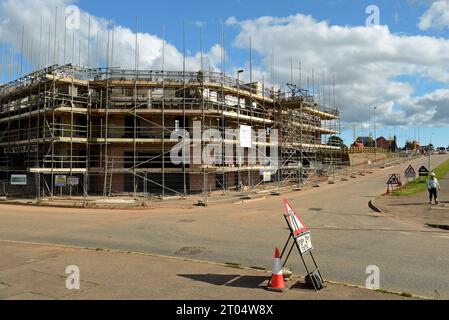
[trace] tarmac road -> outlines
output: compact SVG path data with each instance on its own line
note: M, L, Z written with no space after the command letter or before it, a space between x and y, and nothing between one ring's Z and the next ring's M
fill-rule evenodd
M275 245L282 247L288 235L283 217L282 197L274 197L266 200L237 205L233 204L219 204L207 208L165 209L138 211L41 208L0 205L0 240L10 240L134 251L220 262L228 262L271 269ZM285 195L293 204L304 221L312 231L315 256L324 276L328 280L364 285L368 275L364 273L369 265L377 265L380 269L381 285L383 289L416 294L429 297L449 299L449 232L432 229L372 212L368 207L369 200L386 191L386 183L389 173L404 173L409 163L397 167L384 170L346 182L340 182L334 185L324 185L320 188ZM296 252L288 264L296 274L304 275L304 268ZM435 166L449 159L449 155L433 156L432 162ZM426 157L411 162L416 168L427 163ZM440 199L444 200L447 193L443 190Z

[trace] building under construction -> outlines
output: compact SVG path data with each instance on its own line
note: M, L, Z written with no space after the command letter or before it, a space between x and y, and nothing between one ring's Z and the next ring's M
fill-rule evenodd
M76 195L184 195L221 190L240 190L270 183L278 185L306 183L321 174L325 175L341 161L341 149L329 137L339 134L339 108L326 108L305 90L289 83L289 92L266 88L260 83L246 84L219 72L197 72L147 71L83 68L70 65L59 66L55 65L32 73L18 80L0 86L0 179L3 183L3 192L10 195L23 195L41 197ZM221 132L246 126L256 131L263 129L268 133L276 128L279 136L277 172L265 173L272 168L248 161L250 149L246 150L241 161L235 156L231 162L220 159L213 164L174 164L169 154L178 141L173 140L172 133L183 129L190 132L194 122L200 122L203 130L216 129ZM239 144L238 138L235 142L236 149ZM20 183L13 180L22 177Z

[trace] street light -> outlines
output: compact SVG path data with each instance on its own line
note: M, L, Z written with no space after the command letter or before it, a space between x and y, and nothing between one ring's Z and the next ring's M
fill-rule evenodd
M237 125L239 132L239 136L240 134L240 74L244 72L244 70L240 68L237 72ZM241 165L242 159L240 144L238 147L238 187L240 191L242 191L241 180ZM240 142L240 135L239 137L239 144Z
M432 132L430 136L430 141L428 149L429 154L428 165L429 166L428 170L431 171L432 171L431 167L431 163L432 147L431 149L432 142L432 138L434 134L434 132Z
M377 137L376 128L376 113L377 107L374 107L374 134L375 150L375 161L377 161L377 140L376 135Z

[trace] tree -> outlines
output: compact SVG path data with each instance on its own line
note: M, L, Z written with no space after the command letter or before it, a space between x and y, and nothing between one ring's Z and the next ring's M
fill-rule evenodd
M393 152L397 152L398 149L396 137L395 138L390 140L390 147L389 151Z
M413 142L409 141L406 141L405 148L405 150L414 150L415 146Z
M415 141L407 141L405 146L405 150L415 150L419 149L419 143Z

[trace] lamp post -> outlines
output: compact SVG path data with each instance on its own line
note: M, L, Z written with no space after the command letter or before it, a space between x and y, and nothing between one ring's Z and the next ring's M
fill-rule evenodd
M430 171L432 171L431 167L431 163L432 147L431 149L432 142L432 138L434 134L433 131L430 136L430 141L428 150L429 154L428 165L429 168L427 169Z
M375 161L377 161L377 140L376 136L377 138L376 127L376 113L377 107L374 107L374 134L375 150Z
M237 72L237 125L239 132L239 145L237 146L238 150L238 187L240 191L242 191L241 180L241 175L242 157L240 143L240 92L240 74L244 72L244 70L240 68Z

